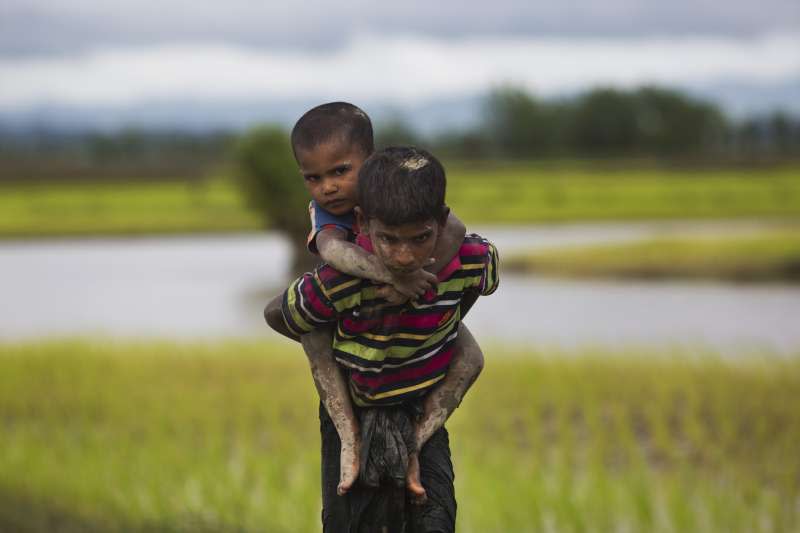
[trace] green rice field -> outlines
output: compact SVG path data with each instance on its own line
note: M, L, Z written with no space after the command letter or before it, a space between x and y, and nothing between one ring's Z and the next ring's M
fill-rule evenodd
M130 235L176 233L203 233L233 231L252 231L259 228L260 220L257 214L247 210L238 190L228 180L215 180L207 182L187 183L180 182L108 183L37 183L30 185L0 185L0 237L20 237L94 235Z
M518 224L548 222L673 218L800 217L800 169L795 165L729 169L667 169L658 167L567 162L542 164L526 163L467 164L462 162L449 165L448 201L458 215L469 224L484 223ZM85 182L69 183L0 184L0 237L79 235L113 235L241 231L255 231L261 228L260 216L246 208L245 202L231 180L223 172L205 181L181 182L104 183L101 176L90 176Z
M630 243L597 245L558 249L547 249L504 258L503 266L507 271L511 271L572 277L636 278L645 279L681 278L714 279L736 281L800 281L800 228L787 226L785 230L769 231L741 236L665 238Z
M625 351L594 348L562 353L546 350L485 347L487 368L449 423L459 505L459 532L795 532L800 528L800 358L753 353L719 354L703 349L631 348ZM213 344L127 343L98 340L0 344L0 532L319 532L319 449L316 395L302 354L294 344L259 342L222 342Z
M456 164L450 168L448 187L448 203L469 223L485 222L510 223L616 220L695 218L729 218L746 216L793 217L800 214L800 171L793 166L729 169L660 169L652 167L567 162L536 165L511 164L486 167L465 167Z

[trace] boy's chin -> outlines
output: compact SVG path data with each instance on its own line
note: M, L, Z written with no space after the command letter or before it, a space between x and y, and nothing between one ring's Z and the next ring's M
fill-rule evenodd
M417 266L413 267L405 268L401 269L397 268L387 267L390 272L394 276L401 279L406 278L410 276L422 268L422 266Z
M337 215L343 215L348 213L352 211L354 207L350 202L344 201L336 202L332 204L325 205L325 209L332 214Z

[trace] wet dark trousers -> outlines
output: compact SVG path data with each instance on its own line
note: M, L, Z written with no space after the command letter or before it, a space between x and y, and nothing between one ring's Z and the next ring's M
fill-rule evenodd
M424 505L414 505L407 498L405 488L389 486L373 489L361 486L357 482L346 496L338 496L336 492L339 479L340 440L333 424L324 407L320 404L319 413L322 450L322 498L323 502L322 519L324 533L372 533L384 531L388 533L453 533L455 529L456 509L454 486L454 475L449 446L449 435L443 427L435 433L421 450L420 457L421 481L427 492L428 500Z

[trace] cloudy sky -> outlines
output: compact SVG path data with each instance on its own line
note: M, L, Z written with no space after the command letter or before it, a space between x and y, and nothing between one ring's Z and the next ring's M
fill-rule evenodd
M544 95L570 93L600 84L626 87L650 83L692 88L743 86L789 99L800 84L800 3L796 0L637 0L536 2L508 0L474 3L453 0L386 3L363 0L332 2L309 0L298 6L285 2L246 0L211 1L161 0L157 2L138 0L2 0L0 7L0 110L20 110L45 105L76 106L125 106L151 101L207 101L313 99L381 100L403 104L480 94L495 85L513 83Z

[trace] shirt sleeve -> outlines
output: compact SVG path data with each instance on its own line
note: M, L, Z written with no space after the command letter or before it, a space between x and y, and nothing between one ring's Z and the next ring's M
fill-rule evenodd
M486 296L495 292L499 284L498 258L498 253L495 247L491 242L485 241L487 245L487 250L483 270L479 287L480 294Z
M354 232L355 218L354 214L350 212L344 215L335 215L318 206L313 199L309 204L309 212L311 228L307 240L307 247L310 252L318 255L318 251L316 243L316 237L321 230L330 227L337 227L343 229L348 235L349 239Z
M281 307L283 319L288 329L298 336L332 323L336 321L336 310L333 304L322 289L317 272L305 274L293 282L284 293Z

